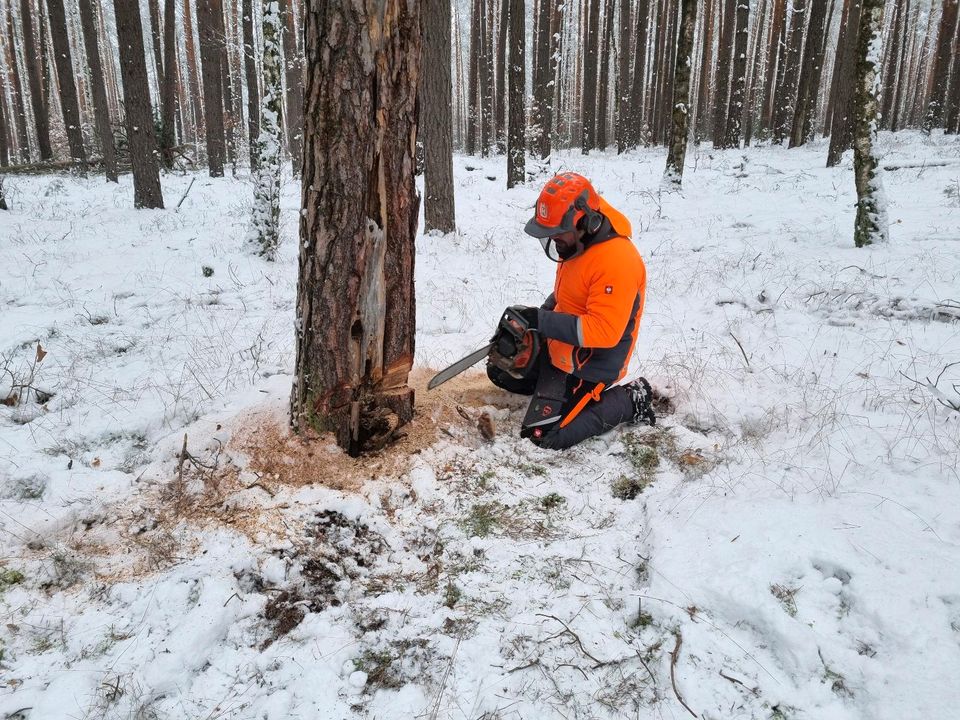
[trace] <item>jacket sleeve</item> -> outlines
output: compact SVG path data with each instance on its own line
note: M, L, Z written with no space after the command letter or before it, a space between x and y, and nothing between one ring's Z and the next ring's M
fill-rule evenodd
M554 293L551 293L544 301L540 308L551 311L555 309L557 303L556 298Z
M588 311L578 318L581 346L589 348L612 348L622 339L636 305L639 288L645 284L645 278L637 276L644 273L643 269L627 258L614 257L596 267L590 280L586 305Z

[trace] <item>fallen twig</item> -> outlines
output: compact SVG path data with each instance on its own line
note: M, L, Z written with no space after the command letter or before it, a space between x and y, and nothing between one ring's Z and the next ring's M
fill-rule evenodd
M672 688L678 700L681 704L695 719L699 716L686 704L677 687L675 677L675 670L679 655L682 642L682 634L678 631L675 635L676 641L675 648L670 654L671 658L670 673Z
M746 363L747 369L750 370L750 363L748 358L741 343L737 337L731 332L729 332L730 336L733 338L741 352Z
M196 178L191 178L190 184L182 196L176 207L177 211L178 210L186 198L188 194L192 188Z

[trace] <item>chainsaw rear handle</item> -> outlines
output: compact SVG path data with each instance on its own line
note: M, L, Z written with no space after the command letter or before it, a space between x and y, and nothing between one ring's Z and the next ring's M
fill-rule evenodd
M522 312L525 306L509 306L502 315L497 330L491 341L493 345L489 358L492 364L518 379L525 377L533 367L540 350L539 332L531 329Z

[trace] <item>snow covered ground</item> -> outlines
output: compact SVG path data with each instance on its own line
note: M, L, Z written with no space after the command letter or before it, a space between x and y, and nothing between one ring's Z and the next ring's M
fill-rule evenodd
M0 398L17 397L0 408L0 611L0 718L423 718L504 720L518 718L771 718L781 720L953 718L960 703L960 414L937 401L958 403L960 339L960 140L903 133L880 138L884 165L915 165L886 173L891 243L859 251L852 246L854 192L849 154L840 168L824 169L822 142L803 149L691 150L682 193L661 191L662 149L629 154L561 155L554 167L581 171L632 220L649 275L647 305L633 367L673 401L657 428L623 428L563 453L544 452L515 437L523 404L491 387L478 370L419 398L420 416L398 448L353 463L324 443L304 444L286 437L284 415L291 382L298 190L291 180L284 189L282 258L273 265L242 253L252 191L247 178L197 179L179 210L133 211L129 175L118 186L64 177L8 178L9 213L0 213ZM505 192L503 159L456 158L458 235L417 238L417 381L486 341L503 306L540 301L551 290L553 266L521 230L543 178ZM483 410L493 416L499 435L485 444L472 423ZM172 209L192 178L173 176L162 182Z

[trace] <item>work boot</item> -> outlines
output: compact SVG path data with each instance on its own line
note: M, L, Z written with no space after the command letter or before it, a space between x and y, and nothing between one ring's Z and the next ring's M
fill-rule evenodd
M634 411L632 422L636 424L645 423L654 426L656 422L656 417L652 406L653 396L652 389L648 381L644 377L640 377L635 380L628 383L624 386L630 391L633 401Z

